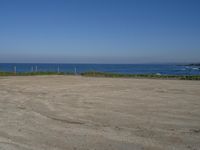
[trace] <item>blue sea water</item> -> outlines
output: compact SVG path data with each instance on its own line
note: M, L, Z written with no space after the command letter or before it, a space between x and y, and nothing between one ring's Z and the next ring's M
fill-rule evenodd
M15 65L16 67L17 72L27 72L36 71L36 67L38 71L43 72L47 71L51 71L53 72L58 71L58 66L60 72L73 72L76 70L77 73L88 72L88 71L107 72L112 73L133 74L158 74L158 73L162 75L200 75L200 71L199 67L189 66L184 66L173 64L41 64L15 63L17 64L11 63L0 63L0 71L13 72L14 70Z

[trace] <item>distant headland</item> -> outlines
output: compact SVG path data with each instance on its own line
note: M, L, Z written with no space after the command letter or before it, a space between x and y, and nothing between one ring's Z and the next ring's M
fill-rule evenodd
M192 63L191 64L187 64L184 66L200 66L200 63Z

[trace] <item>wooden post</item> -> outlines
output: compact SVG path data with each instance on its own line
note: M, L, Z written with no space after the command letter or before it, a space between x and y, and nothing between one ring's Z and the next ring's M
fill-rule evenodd
M74 70L74 74L77 75L77 71L75 66Z
M14 74L16 74L17 70L16 66L14 66Z
M36 73L38 69L36 65L35 67L35 71Z
M58 75L60 73L60 69L58 65L57 71Z

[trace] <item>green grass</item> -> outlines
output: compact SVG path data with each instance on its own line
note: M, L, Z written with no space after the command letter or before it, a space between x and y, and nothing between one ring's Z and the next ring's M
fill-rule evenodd
M124 78L144 78L161 79L171 79L188 80L200 80L200 75L183 76L179 75L180 76L176 75L163 75L147 74L123 74L111 73L95 72L86 72L81 74L82 76L93 77L104 77L119 78L123 77Z
M102 77L119 78L142 78L159 79L170 79L187 80L200 80L200 75L183 76L179 75L164 75L146 74L121 74L113 73L95 72L84 72L86 73L82 73L79 75L86 77ZM74 73L68 72L69 73L59 72L61 73L53 72L34 72L16 73L16 74L12 72L0 72L0 76L27 76L44 75L74 75Z

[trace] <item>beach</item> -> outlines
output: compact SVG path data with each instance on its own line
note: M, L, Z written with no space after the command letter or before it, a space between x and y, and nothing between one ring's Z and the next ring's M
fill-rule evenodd
M0 77L0 150L200 150L200 81L171 80L145 79L107 78L102 78L75 76L54 75L52 76L24 76Z

